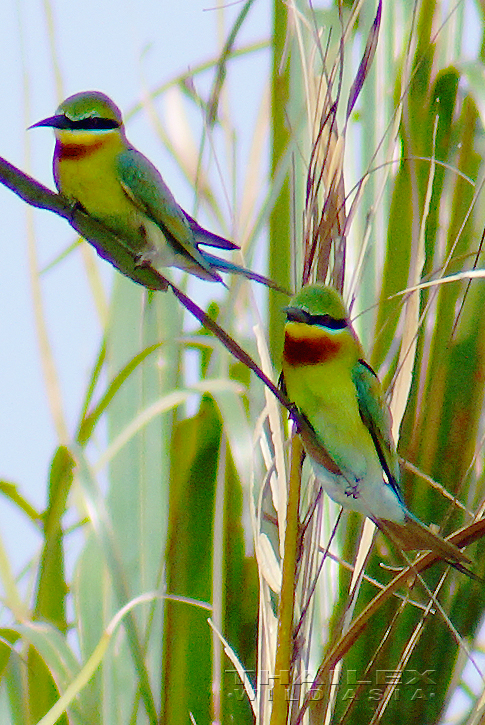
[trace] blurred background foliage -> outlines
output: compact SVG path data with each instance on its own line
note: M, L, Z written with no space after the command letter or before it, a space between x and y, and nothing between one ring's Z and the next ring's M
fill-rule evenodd
M43 536L42 553L29 564L32 586L24 597L4 552L0 552L4 613L0 647L0 721L14 725L46 723L199 723L370 722L477 723L484 719L483 586L439 563L423 575L427 587L409 577L369 615L348 645L343 637L367 605L405 563L400 553L379 533L356 596L350 597L351 566L367 544L359 516L343 514L315 588L313 584L338 513L303 470L300 517L305 523L295 588L295 639L282 716L271 710L288 473L285 419L259 381L189 317L171 293L151 293L115 273L99 354L90 376L76 432L53 452L46 511L37 513L15 485L2 481L2 493L32 520ZM306 279L326 279L342 289L369 358L389 392L403 466L405 497L412 511L447 534L482 514L485 357L485 286L482 279L485 78L483 60L483 4L463 1L452 6L439 0L335 2L322 7L273 0L271 32L264 53L271 58L261 112L255 123L244 186L233 190L233 219L203 171L211 133L221 134L219 166L230 180L238 119L227 118L228 68L262 49L239 49L237 37L254 2L249 0L242 7L221 51L201 70L213 72L212 92L200 98L188 75L145 94L144 107L196 189L200 205L214 220L214 231L235 234L249 266L267 266L268 275L285 287L298 288ZM256 290L252 284L234 277L206 309L276 380L282 343L284 294ZM164 118L155 102L176 89L185 97L186 114L203 114L206 127L194 165L163 134ZM478 540L467 549L477 575L485 576L484 542ZM73 530L82 538L72 572L64 560ZM304 697L318 670L318 694L311 703ZM196 302L202 285L181 279ZM96 266L90 265L93 293L98 308ZM50 710L63 694L59 711ZM241 684L242 667L250 679Z

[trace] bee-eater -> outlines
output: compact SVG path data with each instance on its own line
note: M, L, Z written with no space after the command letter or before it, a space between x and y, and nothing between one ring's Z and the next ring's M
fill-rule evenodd
M330 497L338 504L367 516L404 549L422 549L434 551L461 571L470 572L460 563L470 561L457 547L432 532L407 509L401 492L399 461L392 438L390 412L377 376L365 361L361 345L350 323L344 303L338 292L328 286L317 284L304 287L291 301L287 308L282 370L282 385L288 397L308 421L325 455L319 456L318 445L305 446L315 474Z
M108 96L95 90L70 96L60 104L54 116L39 121L29 128L45 126L54 128L56 140L53 162L54 179L60 193L78 207L103 224L131 250L138 266L150 265L159 270L165 267L175 266L206 280L222 281L218 271L240 274L271 287L279 289L271 280L200 249L198 245L206 245L226 250L239 249L236 244L203 228L178 205L159 172L148 159L131 145L127 139L120 110Z

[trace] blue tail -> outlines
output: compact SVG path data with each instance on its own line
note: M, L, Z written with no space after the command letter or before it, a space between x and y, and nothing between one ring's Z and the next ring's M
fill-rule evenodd
M248 279L252 280L288 295L292 293L283 288L282 288L270 279L264 276L228 261L217 257L203 250L199 250L205 259L211 266L213 268L219 271L236 274L244 276Z
M237 244L227 239L209 231L199 225L197 221L184 211L184 213L194 234L197 244L201 244L228 250L233 250L241 248Z

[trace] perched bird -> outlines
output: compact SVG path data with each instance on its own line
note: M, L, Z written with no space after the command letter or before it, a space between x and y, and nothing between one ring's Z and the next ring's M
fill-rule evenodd
M55 115L35 123L31 128L46 126L54 128L56 139L53 164L55 182L60 193L119 237L132 252L138 266L151 266L158 270L165 267L175 266L206 280L222 281L218 271L238 274L277 289L277 285L265 277L202 250L200 244L227 250L239 249L236 244L203 228L179 206L155 166L127 140L120 110L107 95L94 91L77 93L67 98L58 108Z
M406 508L401 491L399 463L391 432L391 417L377 376L364 360L362 347L349 321L347 311L340 295L332 288L316 283L303 288L291 301L287 308L282 370L282 385L289 399L293 402L312 428L316 439L313 443L303 436L303 443L315 473L328 495L338 504L367 516L404 549L431 550L460 570L472 574L462 565L470 561L456 546L433 533Z

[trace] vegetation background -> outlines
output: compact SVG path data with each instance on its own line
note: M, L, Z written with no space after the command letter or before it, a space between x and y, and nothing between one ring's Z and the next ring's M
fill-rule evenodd
M304 470L299 509L305 533L301 543L287 504L298 482L298 443L288 452L285 417L258 380L188 316L171 293L150 293L110 270L84 242L69 250L65 222L22 205L9 191L1 190L2 210L23 209L26 227L6 233L1 317L16 329L1 365L6 472L13 455L26 468L2 481L6 512L0 532L2 599L0 721L7 723L77 723L340 722L480 723L483 718L483 586L439 563L422 575L427 585L408 574L393 586L394 568L406 562L380 535L365 568L370 580L356 580L348 566L367 553L372 533L359 517L338 514ZM386 384L403 462L405 496L412 511L448 533L480 516L483 505L484 286L482 279L484 92L483 5L471 2L355 2L312 7L306 3L250 2L214 11L219 36L206 60L168 79L154 59L158 51L133 41L148 4L130 28L135 11L74 6L72 14L46 2L32 13L18 3L4 26L17 51L4 57L5 81L23 90L25 124L17 104L7 104L6 119L17 129L52 113L55 105L36 80L49 69L58 98L91 86L107 91L127 112L129 138L146 153L145 127L171 157L162 170L180 201L206 225L239 241L247 266L264 269L281 284L299 287L306 271L342 287L370 360ZM285 297L260 290L240 279L228 279L228 290L179 278L190 294L277 379ZM45 482L46 503L28 486L44 468L30 423L45 396L56 437ZM23 344L28 320L5 290L27 270L40 357ZM110 35L132 63L111 60L118 83L99 83L100 69L80 62L96 55ZM298 541L297 578L287 593L288 559L281 556ZM45 157L34 162L34 176L47 183L52 145L46 143ZM467 548L478 575L485 575L482 541ZM1 154L26 169L29 163L6 142ZM183 177L194 186L193 204L178 193ZM29 547L12 534L11 522L31 533ZM297 629L284 631L278 622L289 609ZM66 45L71 72L66 92L62 82ZM162 27L163 44L175 45L169 27ZM58 353L72 347L81 365ZM305 694L316 677L313 701ZM257 100L248 118L246 99ZM138 88L126 99L126 84ZM40 34L47 42L36 55ZM197 39L207 41L201 22Z

